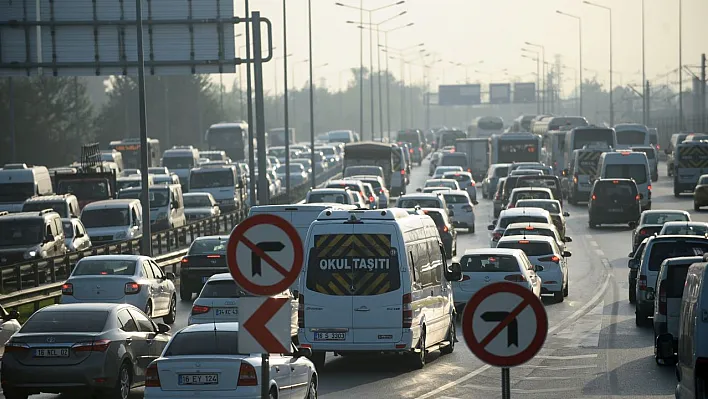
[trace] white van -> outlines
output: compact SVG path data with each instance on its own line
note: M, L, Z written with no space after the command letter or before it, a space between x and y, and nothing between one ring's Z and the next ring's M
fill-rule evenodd
M341 354L361 352L406 354L413 368L424 368L426 351L439 349L444 353L451 353L455 344L455 314L451 281L460 281L462 277L459 262L448 266L445 260L443 246L434 221L419 211L392 208L383 210L351 211L325 210L310 227L305 244L305 263L300 276L299 303L299 343L314 350L312 359L318 369L324 367L326 351Z
M190 192L197 192L210 193L217 202L222 212L229 212L241 208L240 199L241 198L240 191L244 183L241 179L236 166L232 165L212 165L206 164L200 167L192 169L189 176L190 188Z
M158 231L170 229L186 225L186 216L184 210L184 203L181 186L178 184L171 184L167 185L158 185L149 187L150 211L150 220L153 231ZM141 188L130 188L118 192L118 198L140 199L141 193Z
M616 133L617 149L628 149L635 146L650 146L651 144L650 136L648 128L644 124L630 123L621 123L614 126L614 129Z
M621 151L602 152L598 164L599 179L625 178L633 179L637 186L640 198L641 211L651 209L651 174L649 164L647 157L643 152Z
M163 154L161 166L168 168L171 173L174 173L178 176L184 193L189 191L189 182L190 170L198 166L199 164L200 155L199 150L190 145L191 146L175 146L171 149L166 150Z
M679 327L678 360L676 371L678 382L675 393L676 399L689 399L705 397L708 387L708 322L706 324L708 304L708 284L702 284L708 280L708 264L704 258L703 262L694 264L688 269L681 304ZM663 343L662 347L666 352L668 348L669 336L663 335L657 338Z
M53 194L53 190L51 178L48 169L43 166L28 166L25 164L6 164L0 171L0 211L19 212L22 210L25 201L30 198L36 196L43 196Z
M53 195L34 197L26 200L22 208L22 212L33 212L51 208L63 218L78 218L80 213L80 209L77 197L72 194L63 194L59 195Z
M116 182L116 191L118 192L124 189L142 187L142 175L131 175L133 176L121 177L117 177ZM148 187L152 187L155 183L154 179L155 175L149 173L148 177Z
M114 150L101 151L101 161L115 163L119 173L124 169L124 165L123 160L122 153L113 149Z
M113 199L93 202L85 206L81 213L81 220L91 240L94 245L100 245L137 238L142 236L142 210L140 201L136 199Z

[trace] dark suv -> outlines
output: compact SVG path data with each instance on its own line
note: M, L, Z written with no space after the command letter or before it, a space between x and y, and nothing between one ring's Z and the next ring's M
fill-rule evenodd
M229 237L225 235L209 236L196 238L190 247L185 257L182 258L180 265L180 298L186 301L192 299L192 294L197 293L201 290L204 284L212 275L220 273L229 273L226 257L226 249Z
M450 218L445 210L436 208L422 208L422 211L427 215L433 219L437 227L445 249L445 253L448 259L450 259L457 255L457 233Z
M599 225L604 224L622 224L627 223L630 227L634 228L640 217L641 210L639 193L634 180L628 179L601 179L596 180L591 191L590 200L588 207L589 215L589 219L588 223L590 228L594 228Z
M63 227L60 215L51 209L46 209L41 211L16 213L0 212L0 265L5 265L63 255L67 254Z

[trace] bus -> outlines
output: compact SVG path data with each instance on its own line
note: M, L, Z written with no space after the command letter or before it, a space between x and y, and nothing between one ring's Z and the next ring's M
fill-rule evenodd
M224 122L211 125L205 134L205 141L207 146L207 150L221 150L225 151L228 157L235 161L246 160L249 149L248 138L248 124L242 120L238 122Z
M587 126L589 125L588 121L582 116L549 116L537 121L533 125L532 133L542 136L545 132L559 130L570 130L576 127Z
M451 146L454 147L458 139L464 139L469 137L464 131L457 129L445 129L437 132L436 149L441 150L442 148Z
M649 130L645 125L634 123L621 123L615 125L614 129L616 133L617 141L617 149L628 149L633 146L651 146Z
M520 132L522 133L509 133L492 135L489 141L490 164L521 162L540 162L541 146L541 137L530 133Z
M486 116L482 117L477 117L467 129L468 137L473 138L488 138L495 134L501 134L504 130L504 122L501 117L491 116Z
M546 132L542 137L542 145L541 156L542 162L549 166L552 166L555 174L560 175L562 169L567 164L566 159L567 155L565 151L566 148L565 143L567 131L556 130Z
M573 154L573 150L582 149L588 147L608 147L612 149L617 149L617 137L613 128L594 126L575 127L566 133L565 144L566 163L570 161L568 154ZM566 164L564 168L569 168L569 164Z
M128 138L118 141L111 141L109 144L110 149L120 152L123 159L123 167L127 169L140 169L141 163L141 147L140 138ZM159 140L149 138L147 139L148 151L148 167L156 167L160 166L160 158L162 154Z
M531 123L536 117L536 115L521 115L514 120L510 130L510 132L531 132Z
M286 139L285 128L276 128L270 129L267 133L267 147L284 147ZM294 144L295 132L295 128L289 128L289 144Z

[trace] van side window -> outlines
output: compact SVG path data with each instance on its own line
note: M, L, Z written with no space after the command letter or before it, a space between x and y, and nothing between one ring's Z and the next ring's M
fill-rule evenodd
M416 270L416 266L415 264L413 250L411 247L407 247L408 254L409 258L409 267L411 271L411 273L413 277L413 282L416 283L420 279L418 271Z
M155 278L151 267L149 263L145 261L144 261L142 265L143 269L143 273L145 277L146 278L151 280Z
M63 234L63 228L61 220L58 217L52 220L53 224L53 228L54 234L55 237Z
M419 272L421 285L424 288L432 285L435 283L434 278L434 272L431 268L430 261L428 254L428 250L427 246L425 242L421 242L415 245L417 257L416 258L416 266L419 267L420 273Z
M134 207L131 211L132 223L134 225L138 225L138 218L135 210Z
M440 248L435 240L429 240L427 244L431 265L434 271L433 271L436 283L440 283L442 280L442 273L444 265L442 253L440 252Z

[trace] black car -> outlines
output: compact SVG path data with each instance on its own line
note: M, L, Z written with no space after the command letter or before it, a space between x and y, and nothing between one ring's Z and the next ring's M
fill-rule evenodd
M0 212L0 265L4 266L16 263L26 262L64 255L68 252L66 246L63 225L60 214L51 209L46 209L41 211L23 212L16 213ZM42 283L44 276L40 276Z
M554 199L558 200L563 207L563 195L562 195L560 179L554 175L543 175L539 176L527 175L525 176L519 176L517 180L515 188L524 187L534 187L547 188L551 190L554 196Z
M191 300L193 294L199 292L208 278L215 274L229 272L226 257L226 249L229 237L225 235L218 236L208 236L196 238L190 247L185 257L182 258L180 265L180 298L183 300Z
M509 175L504 182L502 187L501 196L501 200L502 208L505 208L508 203L511 193L516 186L519 179L522 175Z
M641 256L647 243L650 238L644 238L642 242L638 246L634 252L630 255L628 263L629 271L628 275L629 291L629 302L633 304L636 302L636 287L639 263L641 259Z
M422 211L433 219L437 227L445 249L446 258L450 259L457 254L457 244L456 246L457 233L450 218L449 218L447 213L443 209L435 208L423 208Z
M630 227L634 228L640 217L641 210L639 193L636 185L634 181L630 179L610 179L596 180L591 191L590 201L588 206L589 216L588 224L590 228L594 228L599 225L604 224L622 224L627 223Z

